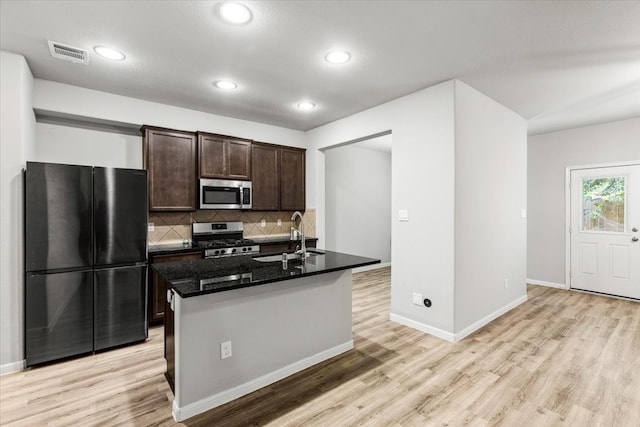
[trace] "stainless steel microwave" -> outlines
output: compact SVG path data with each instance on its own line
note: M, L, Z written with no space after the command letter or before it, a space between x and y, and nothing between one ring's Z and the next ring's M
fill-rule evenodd
M199 192L199 209L252 209L252 196L251 191L252 185L250 181L241 181L214 179L200 179Z

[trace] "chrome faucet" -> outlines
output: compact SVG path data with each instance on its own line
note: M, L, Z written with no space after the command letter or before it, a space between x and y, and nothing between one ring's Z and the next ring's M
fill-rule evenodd
M301 236L301 249L296 251L297 254L301 254L302 259L306 261L307 254L305 240L304 226L302 214L298 211L295 211L292 215L291 220L293 224L293 228L297 230ZM295 221L299 216L300 222L299 227L295 227Z

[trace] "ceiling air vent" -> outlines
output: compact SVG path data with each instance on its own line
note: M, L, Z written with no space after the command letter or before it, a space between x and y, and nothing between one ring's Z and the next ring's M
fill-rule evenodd
M78 48L51 41L48 41L50 52L53 57L74 62L77 63L88 64L88 51Z

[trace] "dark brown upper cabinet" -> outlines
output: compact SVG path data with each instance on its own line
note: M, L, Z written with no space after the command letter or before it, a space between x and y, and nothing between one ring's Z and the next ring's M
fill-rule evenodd
M286 211L305 210L305 156L306 150L288 147L282 147L280 151L280 210Z
M244 180L251 180L252 174L252 144L250 140L246 140L219 135L198 132L199 160L199 176L203 178L214 178Z
M254 142L252 149L252 168L253 178L252 183L253 191L252 210L276 211L281 210L305 210L305 160L306 150L290 147Z
M252 210L276 211L280 209L280 147L275 145L259 143L254 143L252 147L252 191L253 195L252 204Z
M148 171L149 211L194 211L196 207L197 178L196 161L196 137L194 133L147 126L143 126L141 130L143 134L143 167Z

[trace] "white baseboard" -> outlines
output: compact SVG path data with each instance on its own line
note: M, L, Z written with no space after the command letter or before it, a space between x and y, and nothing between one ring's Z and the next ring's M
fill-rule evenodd
M224 391L183 407L178 407L175 400L173 401L172 412L175 421L180 422L194 416L214 408L276 382L289 376L347 351L353 349L353 340L349 341L291 364L258 378Z
M461 340L472 333L476 331L487 324L501 316L514 308L527 301L527 295L524 295L484 317L476 322L465 328L461 331L455 334L455 341Z
M537 285L555 288L562 289L569 289L569 287L562 283L557 283L551 282L532 279L526 279L526 280L528 284Z
M391 266L391 262L386 262L388 263L381 263L355 268L351 271L354 273L358 273L387 267Z
M459 332L454 334L395 314L390 314L390 320L421 331L445 340L452 342L457 342L509 311L521 304L527 301L527 296L524 295L488 315Z
M25 369L26 364L24 359L20 361L14 362L6 364L0 365L0 375L2 375L14 372L20 371L24 369Z
M429 334L437 337L451 342L455 342L455 335L449 332L409 319L403 316L398 315L391 313L390 316L390 320L395 322Z

